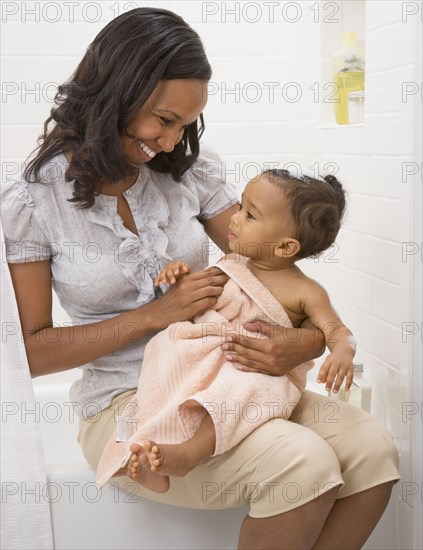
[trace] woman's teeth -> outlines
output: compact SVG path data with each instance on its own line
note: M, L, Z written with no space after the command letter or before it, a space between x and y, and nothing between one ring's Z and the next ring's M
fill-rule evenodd
M145 143L140 140L138 140L138 142L139 146L144 153L151 159L157 154L151 150Z

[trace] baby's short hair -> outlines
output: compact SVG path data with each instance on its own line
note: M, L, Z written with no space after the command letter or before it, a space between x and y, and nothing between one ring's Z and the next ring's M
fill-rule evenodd
M269 181L279 187L290 204L290 209L296 232L295 238L300 242L301 249L295 258L297 260L320 254L333 244L339 231L344 213L346 204L345 192L340 182L331 174L320 180L308 176L294 177L288 170L270 169L262 173L267 176Z

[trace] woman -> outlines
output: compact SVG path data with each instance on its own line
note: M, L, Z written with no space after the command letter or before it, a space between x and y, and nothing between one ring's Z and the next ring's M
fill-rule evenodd
M165 10L141 7L111 21L94 40L70 81L60 87L51 116L45 123L42 145L22 177L3 186L2 215L6 238L8 260L16 294L30 368L33 377L82 366L84 376L72 385L71 397L81 418L79 440L88 463L95 469L105 443L115 428L116 418L136 391L144 347L153 334L174 322L189 319L214 304L228 278L218 269L206 270L207 235L226 252L229 220L239 206L219 170L219 158L205 146L199 147L211 71L199 37L181 18ZM221 508L250 503L250 512L242 524L238 548L318 548L361 547L377 523L388 502L393 482L398 479L397 452L390 436L376 420L360 410L306 391L290 421L278 420L264 424L228 453L204 461L184 478L173 478L171 490L161 496L139 486L140 496L184 507ZM299 334L261 324L254 327L270 337L266 342L251 342L239 335L224 343L222 352L249 371L280 375L322 352L323 337L306 322ZM153 279L170 258L177 258L191 265L194 273L186 275L165 293L154 289ZM76 326L53 328L51 300L52 286ZM123 488L129 479L121 476L118 481Z

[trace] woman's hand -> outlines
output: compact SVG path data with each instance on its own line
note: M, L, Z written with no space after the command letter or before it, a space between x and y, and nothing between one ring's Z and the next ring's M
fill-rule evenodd
M242 326L250 332L259 332L268 338L256 338L240 334L229 335L221 346L226 359L233 362L239 370L262 373L274 376L281 376L286 374L293 368L304 362L317 357L324 352L324 337L322 332L316 328L312 330L307 328L286 328L261 321L246 323Z
M160 330L175 322L188 320L214 306L223 291L223 287L230 278L217 267L213 267L193 273L189 273L178 279L174 285L158 300L152 303L153 307L151 313L155 320L155 328Z

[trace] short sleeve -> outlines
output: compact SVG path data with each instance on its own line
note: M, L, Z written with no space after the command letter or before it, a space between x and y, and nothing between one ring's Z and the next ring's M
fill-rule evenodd
M200 206L200 210L199 219L210 219L219 214L238 202L238 200L235 186L226 180L225 165L218 153L209 146L201 143L201 151L197 160L190 169L191 175L194 180L197 190Z
M1 199L0 206L1 220L4 232L3 255L8 263L23 263L47 260L51 260L51 246L46 237L39 211L28 188L28 182L21 180L10 180L1 184Z

